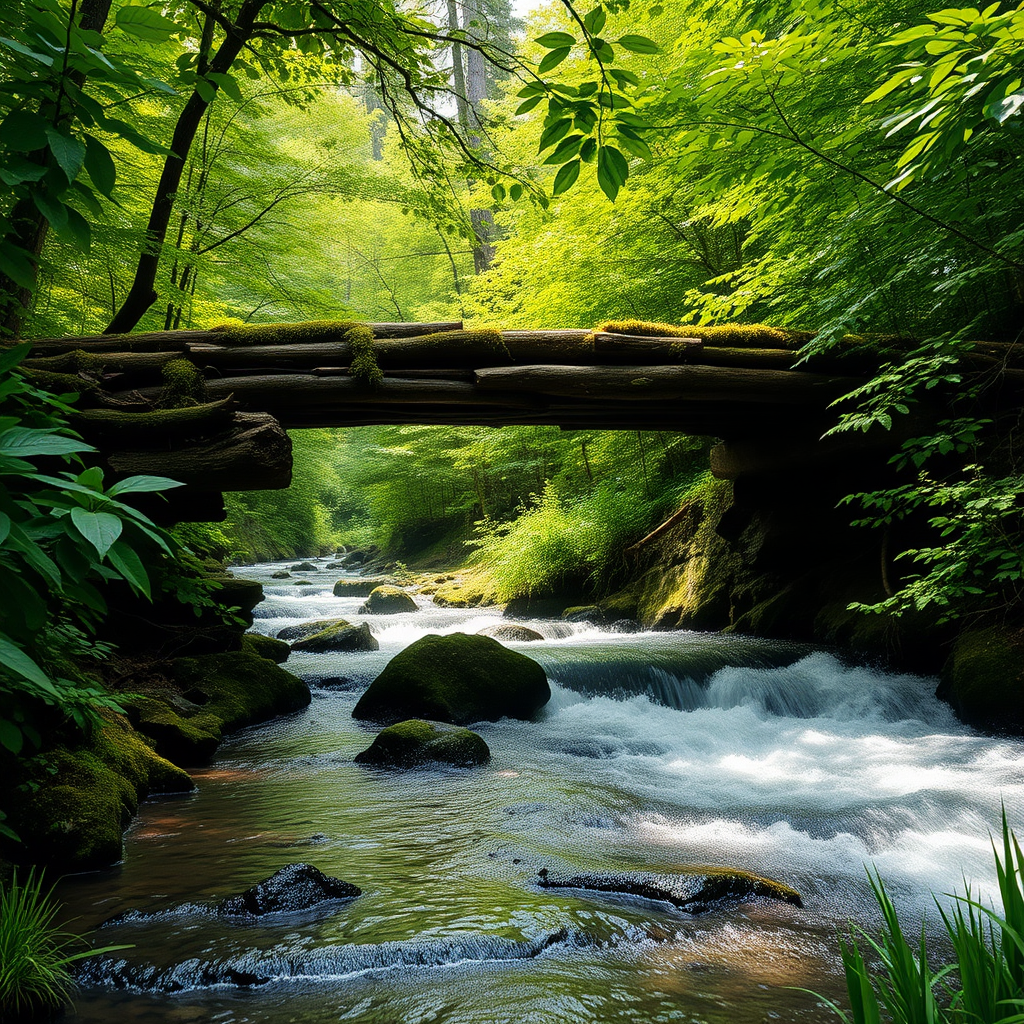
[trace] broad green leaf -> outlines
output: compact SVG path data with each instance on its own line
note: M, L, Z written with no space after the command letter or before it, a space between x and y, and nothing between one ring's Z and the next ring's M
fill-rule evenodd
M581 161L577 159L563 165L556 174L553 185L553 195L558 195L568 190L575 182L579 176L581 165Z
M194 89L205 102L209 103L213 102L216 97L217 90L214 86L204 78L197 77L194 83Z
M509 189L509 196L512 201L515 202L519 201L523 193L523 186L518 182L511 185Z
M96 550L100 561L106 556L111 546L122 533L124 523L116 516L102 512L91 512L79 507L71 509L70 517L75 526L85 539L91 543Z
M186 486L182 483L167 477L156 476L137 475L125 479L112 485L107 491L108 497L115 497L119 494L149 492L156 492Z
M491 194L495 201L499 203L505 199L506 193L504 185L500 183L496 183L491 190Z
M173 34L183 31L175 23L152 8L132 5L119 8L115 20L116 26L126 32L148 42L164 42Z
M0 666L17 675L33 683L45 692L56 697L57 692L47 675L28 655L14 644L4 635L0 633Z
M11 149L18 152L30 152L44 148L47 144L47 130L51 124L44 118L27 110L15 109L8 114L0 125L0 140Z
M551 50L567 48L571 48L577 41L575 37L570 34L563 32L551 32L538 37L535 41L542 46Z
M1024 107L1024 92L1018 92L1007 96L985 107L984 115L1002 124L1012 116L1019 114Z
M22 183L39 181L47 172L48 168L43 164L35 163L27 159L21 158L12 154L7 157L4 167L0 167L0 180L12 187Z
M11 530L11 519L6 513L0 512L0 546L6 540Z
M616 42L617 45L631 52L642 54L656 54L660 53L660 48L655 42L648 38L643 36L632 34L628 34L619 38Z
M16 40L4 37L0 37L0 44L13 51L21 54L47 67L52 67L54 59L52 56L40 52L31 48Z
M133 548L121 540L117 540L106 554L110 562L132 586L148 598L151 596L149 577L141 560Z
M48 192L33 191L32 196L33 203L46 219L52 228L59 233L66 230L68 221L67 214L67 208L65 204Z
M222 73L210 72L206 76L210 81L214 82L233 100L237 102L243 102L243 97L241 91L236 81L231 75Z
M599 6L588 13L584 18L584 25L587 31L593 35L599 34L605 26L607 20L607 16L603 8Z
M40 455L59 456L96 451L94 447L81 440L45 430L20 427L15 427L0 433L0 454L7 454L17 457L26 458Z
M116 169L109 151L105 145L93 136L86 135L86 152L84 161L85 167L93 183L99 192L109 198L113 190L116 178Z
M561 164L574 157L578 154L585 137L582 135L576 134L568 137L561 142L544 162L546 164Z
M24 738L21 729L14 723L8 720L0 718L0 745L15 755L19 754L22 749L24 742Z
M538 73L543 74L551 70L565 60L570 55L570 48L566 47L551 50L542 60L538 66Z
M572 126L572 118L564 118L554 122L546 127L541 135L538 147L540 152L556 143L566 135Z
M4 350L0 350L0 374L6 373L21 363L27 356L31 350L31 343L22 343L9 349Z
M87 220L75 209L67 206L68 232L75 240L83 251L89 252L91 244L91 227Z
M518 106L515 112L516 115L525 114L537 106L543 100L543 95L534 95L526 100Z
M53 127L48 127L46 131L50 151L70 183L74 181L82 167L86 154L86 146L81 140L66 134Z

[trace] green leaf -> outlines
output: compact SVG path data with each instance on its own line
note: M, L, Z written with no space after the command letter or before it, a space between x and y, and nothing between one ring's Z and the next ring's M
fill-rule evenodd
M199 77L195 79L194 86L195 92L208 104L213 102L216 97L217 91L213 85L204 78Z
M117 27L130 34L149 42L163 42L169 39L171 35L183 31L175 23L158 12L148 7L130 5L119 8L114 22Z
M541 135L538 147L538 151L543 151L556 143L566 135L572 126L572 118L564 118L554 122L546 127Z
M583 135L576 134L568 137L561 142L544 162L546 164L561 164L577 155L585 138Z
M1024 107L1024 92L1018 92L1007 96L985 107L984 112L985 116L995 120L1001 124L1013 116L1019 114Z
M41 455L57 456L96 451L94 447L81 440L45 430L21 427L14 427L0 433L0 454L24 458Z
M117 540L111 547L107 554L110 562L132 586L147 597L151 597L150 582L144 566L136 551L122 540Z
M560 64L569 56L570 48L566 47L552 50L543 58L538 67L538 74L544 74Z
M82 535L96 550L100 561L106 556L110 548L120 535L123 529L123 522L116 516L102 512L91 512L79 507L71 509L70 517L75 526Z
M11 529L11 518L6 514L0 511L0 546L5 541L9 534Z
M51 67L53 63L54 58L48 55L32 49L16 40L4 37L0 37L0 44L13 51L29 57L33 60L47 67Z
M514 202L518 202L523 193L523 186L518 183L513 183L509 189L509 197Z
M33 191L32 196L33 203L55 231L62 232L67 229L67 208L64 203L54 197L49 192Z
M88 252L91 246L91 226L81 213L70 207L66 207L68 232L75 240L83 251Z
M5 719L0 719L0 745L12 753L16 755L22 750L24 739L21 729L14 723Z
M543 95L536 95L527 99L517 107L514 114L519 115L524 114L535 108L543 99Z
M86 153L86 146L81 140L66 134L51 126L46 129L46 133L50 151L67 178L69 184L74 181L82 167Z
M56 696L57 692L49 678L33 660L5 636L0 633L0 666L17 675L33 683L51 695Z
M599 34L605 26L607 19L607 15L602 7L598 6L588 13L584 18L584 25L587 31L593 35Z
M243 101L243 96L237 83L232 76L224 73L209 72L206 76L210 81L214 82L233 100L240 103Z
M496 183L491 189L491 194L496 202L500 203L505 199L506 193L504 185L500 183Z
M112 497L127 493L156 492L186 486L182 483L170 478L158 476L136 475L116 483L108 489L107 496Z
M4 350L0 350L0 374L6 373L20 364L23 359L28 355L32 348L31 343L22 343L9 349Z
M660 53L660 49L656 43L647 37L631 34L626 34L616 41L618 46L631 52L642 54L655 54Z
M579 176L581 165L581 161L577 159L563 165L556 174L553 185L553 195L558 195L568 190L575 182Z
M116 177L116 170L114 162L109 151L105 145L93 136L87 134L84 165L93 183L99 192L109 198L114 188Z
M22 287L33 291L36 283L36 272L35 267L25 251L16 246L0 240L0 270Z
M549 32L535 39L538 44L548 49L555 49L570 48L578 42L573 35L563 32Z
M610 145L600 146L598 153L598 164L599 170L603 166L607 176L619 186L624 184L629 174L628 162L618 149Z
M17 152L30 152L47 147L47 129L51 126L47 120L36 114L26 110L17 109L10 112L0 124L0 140L9 148Z
M6 166L0 167L0 180L12 187L22 183L39 181L47 172L48 168L43 164L35 163L29 160L10 154L6 160Z

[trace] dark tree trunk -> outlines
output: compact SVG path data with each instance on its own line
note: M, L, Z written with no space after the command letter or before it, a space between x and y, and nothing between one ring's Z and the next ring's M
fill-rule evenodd
M131 287L124 301L104 333L128 333L136 326L158 297L155 287L157 271L175 200L190 149L209 103L196 90L190 97L178 118L154 199L146 232L146 237ZM209 73L227 73L252 34L254 22L267 0L247 0L242 6L234 25L221 44L209 65ZM211 82L211 87L216 91L217 85Z

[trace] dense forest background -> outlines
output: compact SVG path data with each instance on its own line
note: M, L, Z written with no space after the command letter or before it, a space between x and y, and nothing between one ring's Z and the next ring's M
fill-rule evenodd
M975 339L1017 340L1024 282L1019 55L1024 23L1020 5L938 10L928 2L626 3L579 9L553 2L519 22L504 0L451 0L416 13L313 4L311 21L285 5L113 4L93 37L62 45L66 6L52 0L42 5L11 5L3 15L3 178L10 188L0 268L7 277L7 331L31 336L319 319L464 320L469 326L589 327L608 319L686 323L760 322L812 330L819 348L852 331L906 338L906 359L863 390L842 428L890 427L936 381L957 387L956 356ZM181 529L191 544L240 560L309 554L344 544L382 543L400 558L472 551L506 573L539 574L552 564L598 584L614 572L615 552L653 526L701 482L702 441L658 433L577 433L541 428L382 428L295 432L296 482L289 491L231 495L226 524ZM995 447L988 472L939 489L963 533L981 501L1000 538L1020 489L1016 463L992 423L954 410L906 461L921 472L932 455ZM165 188L169 152L190 110L198 114L175 189ZM234 59L221 61L231 17L250 34ZM148 260L156 302L138 304L138 280ZM930 502L932 480L902 503ZM167 210L162 234L151 229L160 201ZM53 70L64 60L60 94L53 94Z

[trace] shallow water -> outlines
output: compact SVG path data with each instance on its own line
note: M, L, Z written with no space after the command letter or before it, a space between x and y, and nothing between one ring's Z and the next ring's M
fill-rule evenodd
M471 632L500 621L495 611L436 608L424 597L416 614L359 616L360 599L332 597L337 571L304 574L314 587L269 580L273 565L239 570L267 584L254 628L267 634L308 619L340 615L369 623L382 649L361 654L293 655L286 667L312 681L331 679L304 712L233 736L198 778L193 797L147 803L129 834L124 864L106 873L69 879L62 891L72 913L91 926L130 908L160 912L187 902L199 907L100 929L94 941L136 946L91 969L76 1011L80 1020L325 1022L704 1021L829 1020L829 1013L800 987L833 996L841 990L834 931L847 920L874 921L864 865L877 865L906 913L918 917L965 876L988 891L992 885L988 830L998 822L1001 801L1018 823L1024 810L1024 743L982 736L960 724L933 695L935 680L845 666L826 653L760 641L688 633L620 635L581 625L530 622L547 640L513 645L544 664L554 695L537 722L481 723L493 759L486 769L381 772L352 763L374 733L350 717L359 694L392 656L424 633ZM537 870L666 870L693 863L736 866L783 880L799 889L806 905L752 904L693 917L656 902L538 888ZM361 886L361 898L311 914L232 924L202 911L204 905L244 889L286 864L300 859Z

